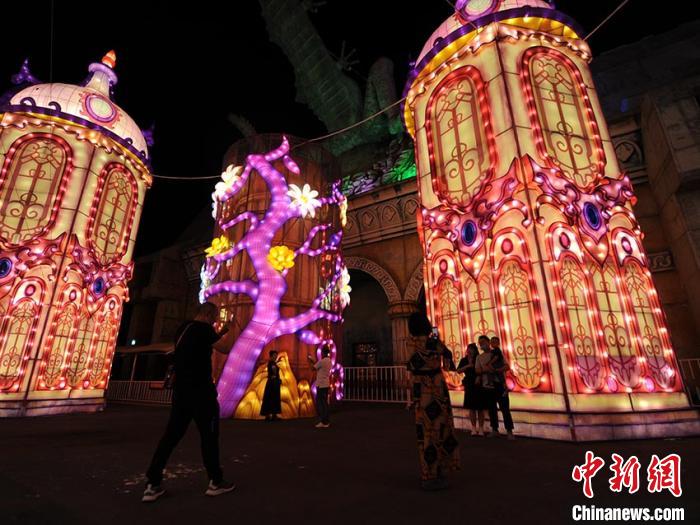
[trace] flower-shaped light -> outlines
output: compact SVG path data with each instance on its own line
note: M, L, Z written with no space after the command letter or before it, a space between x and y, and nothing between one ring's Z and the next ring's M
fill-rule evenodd
M212 193L212 202L213 200L212 207L212 218L215 219L217 218L219 201L217 195L216 191L215 193Z
M349 286L350 280L350 276L348 271L346 267L344 267L341 272L341 274L337 282L337 287L342 308L347 307L350 303L350 293L353 289Z
M317 198L319 194L317 190L312 190L309 184L304 184L303 189L294 184L290 184L287 194L292 199L292 206L299 209L303 218L308 216L315 217L315 209L322 206L321 201Z
M207 257L211 257L225 252L230 249L230 242L228 238L224 235L220 236L220 237L213 239L210 247L205 250Z
M342 227L345 228L347 224L347 216L348 202L346 197L343 197L340 201L338 205L339 205L340 218L341 224Z
M230 189L234 184L240 180L243 167L241 166L235 166L231 164L222 172L221 177L222 180L215 185L214 197L221 200L225 195L228 189Z
M294 265L295 254L293 250L284 245L279 245L271 248L268 254L267 259L268 261L274 269L280 272L293 267Z
M231 163L221 175L222 181L231 186L240 179L241 174L243 171L243 166L235 166Z
M201 282L199 296L199 301L202 305L206 300L204 294L205 290L211 286L211 280L208 273L206 262L202 267L200 271L200 280Z

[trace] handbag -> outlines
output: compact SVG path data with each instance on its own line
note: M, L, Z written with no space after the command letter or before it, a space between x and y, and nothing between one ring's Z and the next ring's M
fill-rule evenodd
M173 389L175 384L176 376L174 363L171 363L167 368L164 380L163 387L165 389ZM183 330L177 340L174 347L176 350L183 337L192 324L191 321Z

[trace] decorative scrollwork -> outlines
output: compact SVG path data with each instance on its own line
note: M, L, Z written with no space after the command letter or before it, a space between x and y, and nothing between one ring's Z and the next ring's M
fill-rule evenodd
M65 190L66 182L72 169L71 150L67 143L58 136L43 134L30 134L20 138L12 145L6 157L2 168L6 178L1 182L0 197L0 237L8 244L17 246L30 241L44 234L53 224Z

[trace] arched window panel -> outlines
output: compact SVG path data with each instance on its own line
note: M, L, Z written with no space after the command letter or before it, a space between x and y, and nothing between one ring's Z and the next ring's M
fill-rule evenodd
M502 330L503 349L510 358L512 372L517 390L525 390L552 391L547 362L547 350L544 338L541 308L533 275L526 241L516 228L502 227L491 245L491 263L496 286L499 310L499 323Z
M435 254L427 260L428 270L428 293L432 293L436 289L439 282L443 277L448 277L455 281L459 280L460 273L458 270L458 263L454 253L454 249L451 242L443 238L439 238L429 244L429 252Z
M462 356L465 348L464 341L467 329L461 316L463 311L462 288L454 254L450 251L445 250L435 255L432 265L433 282L432 297L435 312L434 319L439 331L441 339L453 353L456 359Z
M12 295L13 299L0 323L0 392L14 392L18 390L26 371L26 365L29 353L33 343L40 315L44 292L43 284L38 280L29 278L21 282Z
M618 227L613 230L612 235L612 244L619 264L623 266L625 259L632 258L642 264L646 259L644 255L642 246L636 234L628 228Z
M603 174L606 159L595 116L582 75L574 62L561 52L550 48L534 47L525 51L521 72L530 115L530 120L539 155L552 166L559 169L563 177L583 189L591 189Z
M69 359L66 372L66 380L68 385L72 388L83 388L85 384L92 342L92 337L94 333L94 318L86 309L81 314L74 346Z
M622 274L629 298L633 315L638 331L638 342L644 361L654 383L663 390L676 390L678 385L677 368L674 362L673 353L656 291L648 271L635 260L630 258L625 261L622 267ZM654 385L646 380L645 388L650 391L655 390Z
M433 189L444 204L465 206L469 204L484 182L490 177L497 163L497 155L486 87L477 69L472 66L465 66L454 71L437 86L428 103L427 128L429 152L432 171Z
M578 260L569 255L563 257L558 266L558 291L560 299L560 309L563 320L562 331L566 339L569 350L569 355L573 358L575 377L580 391L598 391L603 389L605 385L605 372L604 363L598 347L598 336L596 332L595 317L597 310L589 291L588 278Z
M7 243L15 246L24 244L45 234L55 223L72 169L72 151L67 142L55 135L40 133L32 133L15 140L6 155L0 176L0 236Z
M454 359L460 359L464 354L464 347L463 338L466 331L461 319L461 292L459 284L448 277L444 277L439 282L437 288L437 299L439 307L436 319L440 336L443 342L453 353Z
M104 388L107 381L115 346L117 333L119 328L120 310L120 305L118 299L114 297L109 297L105 302L103 308L97 314L97 320L93 337L92 349L92 353L89 365L88 377L90 386L94 388Z
M451 244L444 239L440 239L430 245L438 251L428 262L428 278L427 297L428 309L444 344L452 351L454 360L459 360L465 353L468 334L468 327L465 322L464 315L464 298L456 259ZM453 389L461 389L461 375L454 373L445 373L446 379L449 387Z
M596 303L600 318L604 349L608 356L608 364L616 382L626 389L634 389L638 387L641 381L642 369L632 339L632 329L625 314L625 309L621 287L621 282L617 267L613 261L608 260L602 266L592 261L587 266L591 279ZM609 380L609 389L614 392L617 387L615 382Z
M461 288L460 283L447 276L443 276L437 285L436 296L438 306L435 317L435 321L442 341L452 353L453 358L456 363L465 355L466 343L464 338L467 332L463 317ZM450 389L461 389L461 375L454 372L445 372L445 378Z
M542 358L542 343L536 315L536 309L533 303L533 292L528 272L514 259L510 259L503 264L498 273L498 281L500 302L505 343L504 347L509 351L513 373L518 387L527 390L538 389L546 378L544 374L545 370Z
M106 265L115 262L123 256L127 249L130 235L138 202L138 187L132 173L124 165L113 163L106 166L101 176L102 183L97 191L91 212L88 241L93 251L102 265Z
M65 370L67 362L74 347L82 303L82 292L76 285L68 285L61 291L60 300L56 306L56 313L51 322L49 334L45 344L45 349L42 356L42 370L39 380L39 389L61 389L66 387Z
M480 335L486 335L490 337L498 336L497 315L497 310L496 303L493 292L493 277L487 266L481 272L477 281L466 274L465 293L466 312L467 322L467 340L475 343Z

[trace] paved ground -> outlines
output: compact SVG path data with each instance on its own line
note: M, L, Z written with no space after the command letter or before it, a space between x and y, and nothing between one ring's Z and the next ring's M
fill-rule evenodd
M165 523L224 524L280 523L373 524L454 523L570 523L571 505L685 507L685 522L698 523L700 516L700 439L641 441L581 445L526 439L513 440L474 438L461 434L462 470L454 476L451 489L440 493L425 493L418 489L414 431L408 413L400 407L344 404L334 410L332 429L316 430L308 419L275 423L228 421L222 423L222 455L227 476L240 485L233 494L214 499L204 497L205 475L200 465L197 436L194 425L171 461L166 497L151 505L141 504L142 474L168 415L165 408L115 406L100 414L0 420L0 523L133 525ZM683 464L683 497L676 499L666 493L649 495L643 487L635 496L612 494L607 487L608 471L601 471L594 481L596 499L587 501L570 477L572 466L581 462L588 447L608 460L612 452L639 456L644 472L651 454L681 453Z

